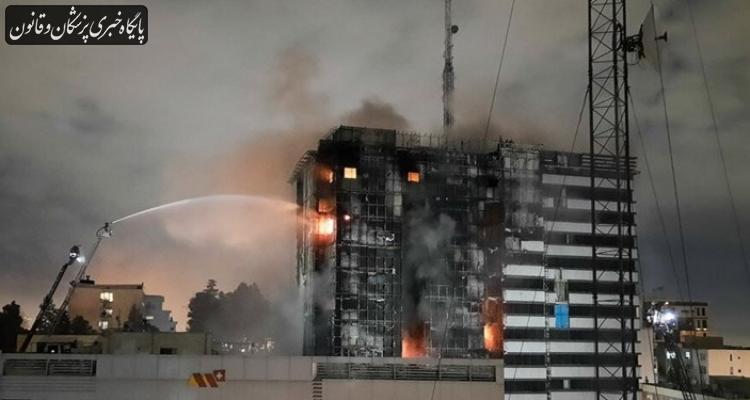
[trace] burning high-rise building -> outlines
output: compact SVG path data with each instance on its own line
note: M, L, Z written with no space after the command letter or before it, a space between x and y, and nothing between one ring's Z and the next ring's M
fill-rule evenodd
M592 292L599 296L598 316L635 314L634 284L619 280L615 263L600 259L596 280L592 274L590 160L588 155L543 150L540 146L521 145L506 141L491 144L467 141L445 142L443 138L376 129L342 126L321 140L317 150L307 152L296 167L291 181L296 187L301 223L298 231L297 278L305 297L304 353L308 355L408 357L506 358L506 392L593 391L595 374L594 345L597 339L625 334L628 341L637 326L594 326ZM596 217L601 225L620 217L618 211L597 210ZM636 360L629 357L610 360L614 369ZM613 160L597 159L597 171L603 171ZM622 292L629 303L623 305L613 300ZM606 189L597 189L597 196L610 196ZM611 305L601 306L603 298L612 297ZM634 239L625 244L634 249ZM632 224L632 215L623 216Z

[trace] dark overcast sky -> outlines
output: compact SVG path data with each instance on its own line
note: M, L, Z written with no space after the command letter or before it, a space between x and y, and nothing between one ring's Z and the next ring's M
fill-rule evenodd
M188 197L221 193L252 194L281 200L224 201L205 202L123 222L92 264L91 273L100 281L144 282L148 292L164 294L179 320L184 321L186 298L211 277L227 290L242 280L257 281L271 297L293 280L293 218L284 201L292 197L285 180L296 159L332 126L345 122L439 133L442 59L442 0L200 1L142 1L149 9L149 40L146 46L0 46L0 304L17 298L30 318L73 242L89 247L100 224L148 207ZM659 28L669 30L669 42L663 49L666 82L694 300L711 301L714 332L728 337L734 343L750 345L749 277L742 267L691 30L684 0L657 0ZM560 150L569 147L586 82L586 2L582 0L522 0L517 3L495 110L493 131ZM750 178L746 154L750 148L750 54L750 2L745 0L693 1L731 183L743 227L750 231ZM468 132L485 123L510 1L456 0L454 20L461 28L455 39L456 101L458 125ZM675 255L680 253L656 70L648 66L631 67L631 86ZM647 290L659 296L676 296L678 291L654 207L654 198L643 173L636 180L640 249ZM630 1L629 16L633 29L647 12L647 1ZM634 134L633 153L643 156Z

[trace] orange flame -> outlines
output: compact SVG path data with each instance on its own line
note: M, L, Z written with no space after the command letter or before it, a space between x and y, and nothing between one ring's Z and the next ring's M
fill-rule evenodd
M425 357L427 353L426 345L425 328L423 323L415 324L402 332L402 347L401 352L402 358L414 358Z
M484 326L484 347L488 352L495 353L501 352L503 350L502 333L502 328L501 323L497 322L490 323L486 323Z
M329 236L333 235L335 228L335 222L333 217L328 215L322 215L318 217L316 225L316 234L323 236Z
M324 167L321 171L321 177L323 181L329 183L333 183L334 179L334 173L331 169L325 168Z
M493 353L497 356L502 354L503 348L503 327L502 323L503 319L502 307L502 303L499 298L491 297L487 297L483 303L482 312L484 322L485 322L483 331L484 347L489 353Z

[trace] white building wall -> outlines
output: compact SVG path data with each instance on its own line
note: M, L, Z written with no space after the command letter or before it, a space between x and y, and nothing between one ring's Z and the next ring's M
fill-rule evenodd
M543 273L547 279L556 279L557 269L547 269L546 272L542 266L534 265L524 265L510 264L504 267L504 275L510 277L541 277ZM585 269L561 269L562 273L562 279L573 281L593 281L593 276L591 270ZM599 273L598 280L605 282L619 282L619 274L614 271L603 271ZM633 272L633 282L638 282L638 272ZM624 280L629 281L630 276L627 273Z
M218 400L251 399L288 400L313 399L313 390L320 391L322 400L356 399L361 400L391 399L398 400L430 400L435 386L435 398L443 400L465 398L476 400L495 400L504 396L502 360L459 360L443 359L440 365L492 365L496 367L496 381L484 382L364 380L330 380L314 381L316 363L336 363L351 362L436 364L437 360L425 358L421 360L309 357L178 356L148 355L86 355L9 354L0 356L0 365L9 359L46 359L52 357L60 359L96 359L96 376L64 376L24 375L0 376L0 399L57 400L193 400L214 399ZM226 370L226 382L219 383L217 388L191 386L187 383L192 373L211 373L215 370Z
M736 377L750 378L750 350L740 349L710 349L705 351L707 352L707 370L709 376Z
M516 279L521 283L504 291L504 301L510 303L538 305L532 309L539 310L540 303L553 304L561 302L574 306L589 306L593 304L593 296L584 285L569 286L579 291L568 290L565 298L558 298L554 285L549 285L546 293L538 287L538 283L528 280L528 285L517 278L541 278L571 282L593 282L591 266L592 246L583 244L568 244L571 236L544 244L545 257L565 259L565 268L545 268L541 265L508 264L504 268L505 279ZM542 185L563 185L571 189L558 200L548 195L541 199L543 209L548 219L544 221L545 232L566 233L586 236L591 234L591 223L584 220L591 208L591 200L581 197L584 192L576 188L589 188L591 181L590 177L542 173ZM547 327L555 328L555 318L541 315L529 315L511 312L505 316L505 326L517 333L523 329L536 330L532 339L506 339L505 350L509 355L529 354L540 355L548 351L553 354L594 354L594 344L593 340L551 340L547 343L539 337L538 331ZM595 366L590 365L552 365L550 371L557 385L561 379L564 390L551 390L551 400L595 400L597 395L592 391L570 389L571 380L580 385L584 381L589 381L596 376ZM533 365L513 365L506 367L506 380L520 381L512 387L519 392L505 395L506 400L548 400L546 393L528 393L530 386L524 386L520 380L535 381L533 391L539 390L539 383L547 378L546 369L535 360ZM595 329L593 318L581 312L584 307L578 307L569 318L569 329L578 331ZM614 290L599 294L598 305L615 308L619 306L619 296ZM596 210L616 211L619 204L625 210L627 202L608 201L595 203ZM617 271L599 271L597 278L598 282L617 283L620 277ZM614 318L601 318L599 328L616 332L620 330L620 323ZM611 259L618 257L615 247L598 249L599 257ZM598 225L602 234L617 235L615 225ZM600 178L594 178L598 187L613 188L612 181ZM625 274L625 281L639 282L639 275L635 272ZM556 206L569 211L558 214L552 212ZM638 252L635 248L631 250L632 260L637 261ZM600 347L601 352L616 352L615 348ZM635 329L640 329L640 318L636 315ZM635 294L633 302L636 306L640 305L639 297ZM531 252L537 251L528 246L524 250ZM601 370L602 376L608 376L607 371ZM620 375L620 371L615 368L616 375ZM626 295L626 304L630 301Z

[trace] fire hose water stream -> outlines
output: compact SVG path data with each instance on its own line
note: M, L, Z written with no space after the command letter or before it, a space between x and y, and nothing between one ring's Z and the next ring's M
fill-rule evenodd
M64 312L68 306L73 292L76 286L84 276L89 265L93 259L103 239L111 237L113 225L138 217L182 206L213 202L231 202L247 204L260 203L279 206L290 211L295 210L297 206L291 202L259 196L223 194L198 197L180 200L153 207L139 211L106 223L96 231L96 241L92 248L91 253L83 261L74 279L70 283L70 287L63 302L58 310L60 310L51 331L53 332L60 322Z
M259 202L271 204L275 203L291 210L295 209L296 205L287 201L259 196L243 195L228 195L214 195L185 199L169 203L142 210L115 220L110 223L113 225L140 216L181 206L188 205L193 205L201 203L221 201L228 202L253 203Z

